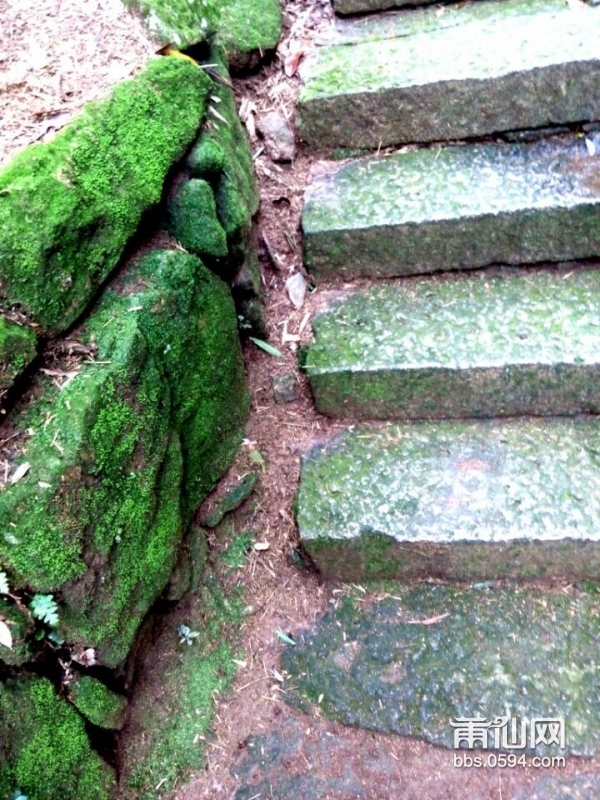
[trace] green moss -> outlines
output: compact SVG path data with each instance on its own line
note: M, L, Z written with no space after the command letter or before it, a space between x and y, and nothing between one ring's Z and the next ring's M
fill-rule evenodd
M284 697L289 704L305 706L318 701L322 714L344 724L382 733L418 737L438 746L453 747L453 730L448 721L460 717L491 717L500 714L527 721L544 716L546 708L567 721L566 748L540 743L536 755L592 756L600 744L598 707L588 701L598 680L597 633L600 608L597 596L510 587L483 591L426 582L414 587L395 584L388 596L373 592L360 596L359 602L342 601L283 653L282 666L290 673L289 690ZM490 735L490 749L495 748Z
M211 94L219 100L214 102L219 113L227 122L211 117L211 125L203 131L188 159L188 166L193 176L204 179L212 186L216 199L218 218L226 233L229 252L229 266L224 276L233 277L243 263L249 250L254 246L251 238L252 218L258 209L259 198L256 184L251 150L244 130L238 117L233 92L222 84L214 84ZM215 48L210 60L220 64L220 71L227 72L222 50ZM216 170L217 163L222 163L220 170Z
M29 615L15 604L7 599L0 597L0 617L9 627L12 638L12 649L0 644L0 662L13 666L22 664L33 659L29 641L30 637L33 632L33 621Z
M81 713L91 722L100 727L110 729L119 729L123 726L127 704L126 698L111 691L98 680L86 675L81 675L70 687L70 700Z
M249 530L232 539L228 545L222 557L222 562L227 566L236 569L243 567L247 560L247 556L257 535L253 531Z
M198 143L194 147L188 157L187 161L187 165L192 175L206 177L216 175L222 172L226 164L226 155L224 150L220 143L212 138L202 135Z
M82 800L106 800L109 796L108 787L112 780L112 772L90 748L82 719L70 705L56 696L50 683L44 679L23 679L0 685L0 739L2 750L0 761L0 795L7 798L17 787L32 800L56 800L61 797Z
M230 63L237 68L253 66L264 52L275 48L280 38L282 27L282 10L280 0L220 0L221 20L217 39L225 48Z
M7 388L11 385L20 372L34 359L37 351L35 334L29 329L0 316L0 390Z
M25 478L0 495L0 523L11 535L0 539L0 558L21 586L58 593L62 634L67 641L96 648L103 663L114 666L125 657L142 618L168 582L183 535L197 506L227 467L240 442L249 404L233 306L228 288L193 256L176 251L154 253L123 278L124 295L109 290L80 335L97 343L97 363L88 365L60 392L49 381L46 390L17 424L35 431L24 457L32 466Z
M201 517L200 522L203 526L210 528L214 528L221 522L225 515L235 510L245 502L255 489L259 482L260 478L258 472L249 472L240 480L238 484L229 489L217 503L210 514Z
M220 21L220 9L218 4L212 0L125 0L126 5L141 12L151 36L161 45L172 44L181 50L205 40L217 31Z
M178 780L187 776L191 770L200 770L203 764L203 746L212 719L215 694L224 691L230 684L235 673L234 654L230 641L234 631L241 624L243 603L240 596L227 597L211 572L205 576L204 586L183 620L186 625L201 633L192 646L178 643L176 626L164 633L157 646L171 655L152 666L153 676L161 685L161 703L150 702L150 698L140 695L135 699L133 713L134 727L129 726L127 736L122 739L123 755L121 767L122 785L140 800L151 800L168 795ZM138 724L144 734L131 735Z
M169 214L168 229L170 234L178 240L185 249L194 254L209 260L224 258L228 253L226 235L217 217L215 200L211 187L205 180L193 179L182 184L175 193L169 203Z
M16 157L0 175L0 256L2 287L0 299L8 304L19 303L33 320L52 333L60 332L79 316L103 280L117 264L127 240L133 235L145 210L159 201L166 173L192 139L202 119L211 82L202 71L182 60L165 58L150 62L145 72L135 80L118 85L108 100L87 106L81 116L48 143L32 146Z
M158 285L169 289L158 289L152 312L141 316L140 324L156 352L162 354L163 366L172 389L173 405L173 424L180 434L185 465L184 496L184 519L188 520L229 464L240 442L249 407L249 400L237 332L237 319L228 288L196 259L183 253L158 251L146 258L140 266L141 274L149 281L154 277Z

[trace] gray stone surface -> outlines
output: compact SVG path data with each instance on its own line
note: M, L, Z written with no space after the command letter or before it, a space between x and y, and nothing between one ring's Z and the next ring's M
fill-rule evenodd
M298 380L295 372L291 372L273 376L272 381L273 396L277 404L284 404L294 402L298 397Z
M530 144L475 145L422 150L353 161L315 179L307 192L302 222L304 232L305 264L317 279L396 276L443 270L471 268L495 263L514 264L567 260L600 255L600 156L589 154L583 139L564 137Z
M434 2L434 0L333 0L334 9L337 14L354 14L384 10L395 7L399 7L407 5L422 5Z
M341 736L327 730L315 720L290 717L268 733L251 737L243 755L231 770L242 784L235 796L235 800L256 800L263 797L269 800L329 800L340 797L356 800L370 800L369 785L385 780L389 790L396 793L396 797L402 797L403 778L386 742L368 742L368 747L355 748ZM343 764L341 776L339 765ZM308 762L310 769L305 769Z
M487 5L491 14L474 14L470 3L456 16L454 25L432 29L430 19L424 16L422 26L415 25L409 34L388 39L384 48L379 41L364 41L351 46L335 45L321 48L306 60L301 72L304 82L299 101L300 134L313 148L366 147L374 149L391 144L478 136L496 131L598 119L600 115L600 64L597 42L600 35L600 9L582 5L575 8L559 0L534 6L537 13L531 13L521 0L508 0Z
M293 129L283 113L276 111L270 111L258 117L257 124L258 128L263 137L266 150L270 157L275 161L293 161L295 154L295 138Z
M398 424L377 428L357 427L328 443L316 446L304 457L295 508L300 536L306 550L326 578L348 581L437 577L464 580L554 577L599 579L600 575L600 424L597 418L563 419Z
M318 410L331 416L370 419L438 419L524 415L569 415L585 412L600 413L600 269L569 269L533 271L515 269L429 279L411 279L347 293L332 292L331 309L314 317L315 342L309 346L304 364Z
M428 32L435 33L445 29L472 22L501 23L509 8L513 13L526 14L538 14L545 11L551 12L563 7L558 0L471 0L466 2L452 3L442 6L438 3L422 3L420 8L411 8L368 16L347 17L336 18L333 25L317 32L316 41L318 45L339 44L352 44L370 41L378 41Z
M582 774L563 778L552 775L544 775L531 787L518 791L511 800L596 800L600 795L600 775L585 770L586 774Z
M548 742L535 745L536 757L559 757L574 754L589 756L596 751L600 738L600 713L595 700L600 673L597 643L600 601L597 594L547 592L514 588L490 590L422 584L415 588L394 587L393 597L360 596L360 603L346 598L304 635L296 636L297 647L285 647L281 665L290 675L284 696L287 702L306 711L318 707L320 713L342 723L376 731L420 737L437 745L454 748L454 730L450 723L461 717L480 717L489 722L500 716L516 721L517 733L513 742L527 746L510 752L534 757L530 737L532 719L563 718L565 722L565 747ZM508 750L501 739L490 733L486 743L488 750ZM526 720L524 743L520 726ZM485 758L485 749L477 753Z

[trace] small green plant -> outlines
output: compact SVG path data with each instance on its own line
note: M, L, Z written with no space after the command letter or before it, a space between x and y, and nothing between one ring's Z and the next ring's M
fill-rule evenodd
M199 632L193 631L185 624L180 624L177 628L177 632L180 638L179 642L180 644L185 643L190 646L193 644L195 638L197 638L200 634Z
M51 627L55 627L59 623L58 611L58 607L52 595L35 594L31 601L29 607L33 616Z

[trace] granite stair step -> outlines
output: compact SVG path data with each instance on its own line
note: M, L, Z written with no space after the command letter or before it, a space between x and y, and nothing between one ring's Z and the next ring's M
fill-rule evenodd
M335 166L315 177L307 190L302 218L305 264L316 279L386 277L479 267L495 263L514 264L572 260L600 255L600 154L600 137L591 134L589 138L563 136L530 143L485 144L424 149L378 157L366 157Z
M333 0L333 6L336 13L342 15L362 14L386 10L392 8L398 8L404 6L409 6L426 5L435 2L435 0Z
M296 645L284 648L282 670L287 679L284 701L320 719L327 718L359 729L419 738L454 751L457 740L461 747L446 762L455 768L445 770L450 789L424 794L436 798L503 797L509 800L597 800L600 783L597 765L588 762L573 772L563 768L574 765L571 755L592 757L600 747L600 710L597 703L584 700L596 696L600 670L597 645L600 599L592 587L545 589L479 585L464 587L425 583L363 594L351 589L338 595L326 615L296 636ZM545 782L522 792L505 782L497 793L498 781L489 793L479 785L466 793L461 785L453 785L457 774L492 771L465 769L476 755L485 769L502 763L497 751L512 753L512 769L503 771L505 779L516 771L545 773ZM388 774L378 798L418 798L424 779L409 791L402 784L387 792ZM477 718L484 723L476 744L469 740L468 727L457 722ZM530 761L534 755L559 769L540 769L540 761ZM274 760L256 747L264 765L270 767ZM388 770L390 779L399 773L398 764ZM577 772L584 772L585 782L573 781ZM389 739L385 748L389 753L395 740ZM372 757L382 760L376 749ZM273 792L274 797L292 796ZM369 797L358 792L352 797Z
M386 579L433 578L469 581L508 579L563 578L569 580L600 579L600 419L583 417L576 420L563 419L409 423L398 423L380 427L355 427L332 441L317 445L304 457L295 509L302 543L325 578L350 582Z
M419 420L528 415L575 415L581 413L600 413L600 269L573 266L546 270L498 269L458 276L404 279L354 290L324 292L322 309L314 319L314 342L307 347L303 360L318 411L337 418Z
M303 83L299 101L299 133L312 148L376 148L395 144L475 137L494 132L593 120L600 118L600 8L557 0L480 0L437 9L436 25L428 8L400 12L408 18L405 28L390 26L390 39L380 42L382 23L377 17L371 22L376 32L372 33L368 21L362 24L360 42L323 46L306 59L301 71ZM368 0L368 10L373 10L372 0Z

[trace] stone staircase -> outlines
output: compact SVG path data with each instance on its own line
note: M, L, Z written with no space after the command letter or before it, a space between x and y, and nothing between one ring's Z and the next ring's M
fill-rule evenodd
M592 755L600 734L596 713L582 711L582 701L600 677L597 635L589 635L600 612L594 581L600 580L600 360L600 188L600 163L594 121L600 118L600 9L578 0L488 0L444 5L413 1L412 7L370 17L367 13L407 4L395 0L334 0L337 13L364 16L339 19L304 66L299 111L301 136L323 160L308 190L303 215L306 266L318 284L324 308L314 321L314 340L302 355L318 410L348 422L348 431L304 455L296 515L304 546L326 578L355 582L395 580L394 609L379 603L335 611L286 653L285 667L298 681L292 694L304 710L318 702L321 714L376 731L408 733L452 748L450 715L532 719L544 716L565 719L568 745L559 751ZM569 790L566 781L514 797L596 797L598 788ZM416 591L406 589L403 580L425 579ZM516 585L524 579L542 580L533 589ZM423 670L410 666L417 647ZM429 579L463 582L442 588ZM383 640L376 631L383 619L387 627Z
M300 531L307 550L327 575L357 579L414 575L470 579L541 576L600 578L594 551L600 552L596 499L600 478L596 421L578 416L600 413L600 272L592 259L600 254L600 156L595 155L595 134L536 132L534 126L592 121L600 92L591 88L600 78L600 61L594 60L600 29L600 11L582 3L480 0L470 3L396 12L389 17L345 22L339 35L352 43L323 45L306 63L300 108L301 130L315 148L427 140L434 137L414 125L413 104L429 113L418 94L425 89L434 100L435 131L454 141L351 160L321 172L308 189L303 215L305 264L317 281L329 281L330 302L314 322L315 339L303 357L318 410L330 416L353 419L428 421L365 433L356 430L306 457L297 508ZM464 134L487 134L528 126L522 142L455 143ZM400 566L373 566L370 541L387 552L396 544L404 554ZM386 279L423 273L427 276L378 281L356 290L345 282L358 278ZM390 124L372 138L382 106ZM443 548L423 559L419 553L426 542ZM402 82L403 96L387 90ZM356 117L355 101L366 116ZM350 541L358 565L347 552ZM464 557L450 554L466 547Z

